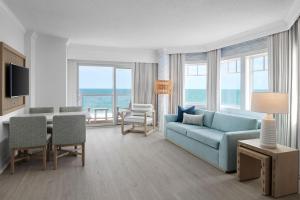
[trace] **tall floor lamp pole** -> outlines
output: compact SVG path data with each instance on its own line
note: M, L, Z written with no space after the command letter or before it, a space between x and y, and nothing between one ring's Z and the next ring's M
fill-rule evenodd
M172 82L171 80L157 80L155 84L155 91L157 101L158 99L158 95L169 95L171 99L172 97L172 91L173 87ZM158 110L158 107L156 102L155 109Z

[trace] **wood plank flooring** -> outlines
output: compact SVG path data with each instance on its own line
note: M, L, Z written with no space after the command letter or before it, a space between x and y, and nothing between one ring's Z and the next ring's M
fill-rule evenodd
M147 137L141 134L136 134L132 133L122 136L119 127L106 127L102 128L89 128L87 133L86 154L86 167L81 167L81 158L71 157L66 157L58 160L58 168L56 171L52 170L53 166L51 160L48 164L48 168L45 172L41 170L42 165L41 161L33 160L16 165L15 175L10 175L8 168L0 177L0 200L7 200L96 200L177 200L215 200L219 199L226 200L231 200L238 199L249 200L272 199L261 195L259 181L254 181L242 183L238 182L234 174L226 174L164 139L159 133L154 133ZM293 195L281 199L300 200L300 195Z

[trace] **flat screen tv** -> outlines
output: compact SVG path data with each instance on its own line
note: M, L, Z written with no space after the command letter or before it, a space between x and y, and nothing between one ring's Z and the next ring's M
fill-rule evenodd
M7 66L6 75L6 96L11 98L13 97L24 96L29 95L29 69L24 67L15 65L14 64L10 64Z

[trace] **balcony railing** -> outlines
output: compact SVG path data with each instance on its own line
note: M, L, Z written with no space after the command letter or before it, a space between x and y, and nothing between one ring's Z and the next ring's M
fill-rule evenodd
M81 105L84 111L89 111L91 120L98 121L102 121L113 120L114 118L114 95L112 94L80 94L78 98L78 105ZM116 103L115 101L116 108L128 108L131 101L131 94L116 94Z

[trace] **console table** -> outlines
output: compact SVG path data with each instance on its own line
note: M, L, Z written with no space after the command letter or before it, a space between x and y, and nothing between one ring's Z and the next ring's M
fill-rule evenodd
M261 147L259 139L251 139L249 140L242 140L238 142L237 159L237 173L239 181L244 181L254 179L259 177L261 178L262 190L263 194L270 195L275 198L298 192L298 188L299 164L299 150L291 148L281 145L277 145L277 149L272 149Z

